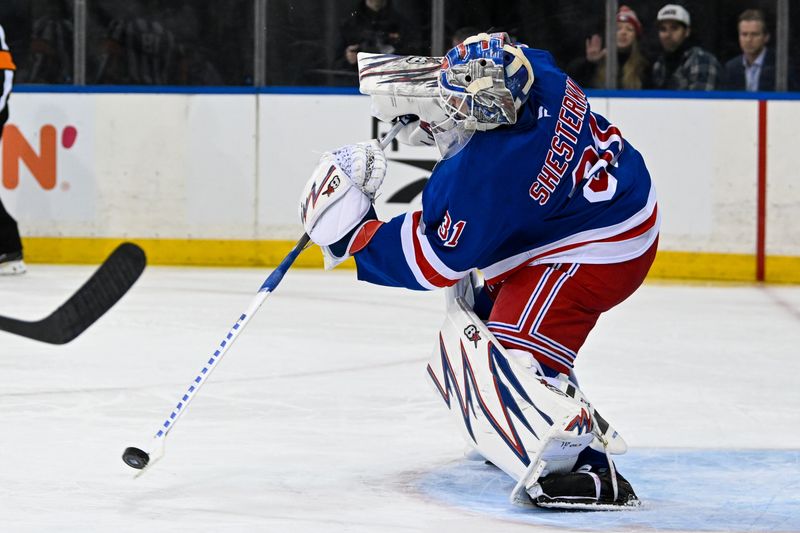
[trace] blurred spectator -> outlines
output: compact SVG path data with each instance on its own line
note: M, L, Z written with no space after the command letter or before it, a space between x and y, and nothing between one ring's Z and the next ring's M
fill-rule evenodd
M178 46L177 63L174 84L182 85L217 86L226 84L215 66L207 59L208 55L208 50L200 44L181 44Z
M364 52L394 54L412 54L417 53L413 27L404 17L393 8L389 0L360 0L340 25L341 43L339 49L343 52L333 63L334 74L338 74L333 84L358 85L357 52Z
M450 48L454 47L460 44L469 37L476 35L482 31L474 27L469 26L465 26L458 29L453 33L451 37Z
M354 56L355 51L392 54L412 54L416 52L416 43L413 35L414 31L410 23L392 7L390 0L361 0L341 25L341 33L344 46L340 48L343 52L345 60L349 63Z
M212 3L204 3L193 0L93 0L87 4L88 55L91 66L88 76L88 83L196 85L202 86L232 84L252 85L254 28L251 23L253 0L226 0L224 11ZM279 36L274 36L275 41L283 43Z
M71 14L64 4L59 2L47 4L44 14L33 22L29 58L26 75L22 81L32 83L68 84L73 82L73 23L71 19Z
M650 73L650 63L641 51L639 41L643 32L642 25L635 12L627 6L621 5L616 17L616 37L618 64L617 87L623 89L633 90L649 88L651 84ZM602 38L596 33L586 40L586 53L585 58L580 58L572 62L566 69L571 75L582 87L597 88L606 88L606 49L602 47Z
M596 0L572 0L559 2L533 1L511 3L505 2L493 2L502 5L502 10L511 11L507 4L517 4L517 12L520 40L535 48L548 50L562 68L568 72L568 66L572 61L585 56L585 39L595 34L602 34L605 26L605 2Z
M26 269L23 259L22 246L17 223L5 209L0 200L0 275L13 275L25 273ZM8 104L13 84L16 67L7 44L3 27L0 26L0 138L1 140L4 126L9 117Z
M683 90L714 90L721 84L722 68L718 61L711 53L692 43L691 34L691 20L688 11L680 5L668 4L659 9L657 17L659 40L663 51L653 66L653 86L658 89Z
M175 67L177 47L173 33L166 28L161 20L156 19L156 10L133 4L131 15L113 19L107 30L94 82L100 84L147 84L166 85L175 82Z
M336 77L334 84L339 85L358 85L358 75L357 54L361 48L358 44L351 44L345 47L344 55L335 60L333 67Z
M198 7L189 0L178 2L173 1L160 10L163 24L172 34L175 44L175 65L174 76L170 83L181 85L201 85L205 86L220 85L224 83L214 64L208 58L211 52L206 44L211 36L209 31L203 32Z
M725 64L725 88L730 90L763 91L775 91L775 55L772 49L766 46L770 39L765 17L762 11L754 9L748 9L741 13L738 19L738 37L740 49L743 53L733 58Z

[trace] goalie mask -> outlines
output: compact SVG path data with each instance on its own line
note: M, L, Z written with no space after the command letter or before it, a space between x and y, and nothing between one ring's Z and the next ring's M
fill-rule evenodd
M467 144L473 133L516 123L518 111L528 98L534 79L532 66L519 46L511 44L508 35L504 33L487 34L483 33L469 38L448 52L444 58L432 57L358 53L360 91L371 96L373 115L386 122L402 115L411 114L420 118L419 124L429 128L443 158L451 157Z
M448 119L433 125L434 135L444 157L455 155L469 140L475 131L483 131L516 123L518 111L527 100L534 80L533 69L520 47L510 43L510 37L505 33L482 33L469 38L449 51L443 59L439 76L439 97L441 105Z

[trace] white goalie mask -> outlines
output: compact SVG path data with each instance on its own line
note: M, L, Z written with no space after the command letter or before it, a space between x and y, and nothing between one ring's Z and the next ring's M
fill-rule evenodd
M469 38L448 52L445 57L404 56L359 53L360 92L371 95L373 115L387 122L400 115L411 114L420 117L420 123L427 123L442 157L446 159L455 155L468 143L475 131L483 131L516 123L518 111L527 99L533 83L533 69L519 46L510 44L508 36L504 33L488 35L484 33Z
M468 143L475 131L484 131L495 128L502 124L514 124L516 120L516 110L511 92L505 87L503 67L485 59L475 59L468 62L442 69L439 90L440 103L447 116L445 120L433 124L431 128L443 158L451 157L457 153Z
M448 117L448 121L437 123L433 128L438 143L446 147L447 154L454 155L467 143L475 131L486 131L502 125L511 125L517 122L517 113L527 99L533 83L533 69L520 47L511 44L508 35L504 33L487 34L483 33L469 38L449 51L443 59L439 77L439 95L442 106Z

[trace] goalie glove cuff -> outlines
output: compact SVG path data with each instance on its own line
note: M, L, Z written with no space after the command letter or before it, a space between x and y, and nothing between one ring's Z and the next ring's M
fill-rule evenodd
M377 219L377 215L373 205L360 222L349 232L337 241L327 246L322 247L326 270L330 270L347 259L349 257L361 250L367 245L377 230L383 223Z

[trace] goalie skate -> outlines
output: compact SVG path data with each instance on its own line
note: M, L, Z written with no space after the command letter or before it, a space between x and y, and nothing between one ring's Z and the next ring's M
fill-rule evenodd
M566 510L619 510L638 507L641 503L629 482L612 468L597 468L586 465L573 472L562 474L556 474L543 478L527 491L534 505L544 508ZM616 476L616 486L612 479L611 475Z

